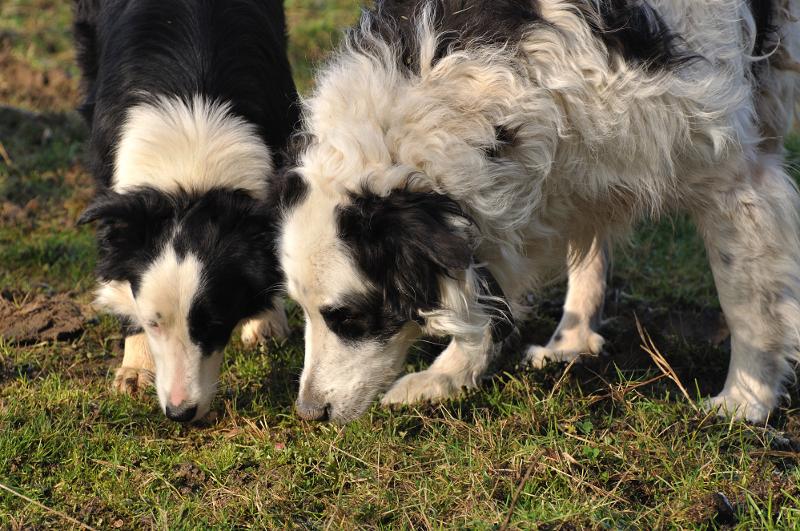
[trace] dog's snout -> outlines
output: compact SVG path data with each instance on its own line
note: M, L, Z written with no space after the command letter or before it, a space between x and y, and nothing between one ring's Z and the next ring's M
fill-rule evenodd
M320 400L306 399L302 396L297 399L295 405L298 416L305 420L312 421L329 421L331 405Z
M190 404L183 402L178 407L171 404L167 404L165 411L166 416L171 420L178 422L188 422L194 419L197 412L197 404Z

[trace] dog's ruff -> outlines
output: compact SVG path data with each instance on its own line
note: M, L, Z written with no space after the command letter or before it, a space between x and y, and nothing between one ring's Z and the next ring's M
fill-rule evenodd
M172 420L195 421L208 413L216 390L223 350L238 323L242 323L242 340L250 345L270 334L282 336L288 332L282 302L274 297L282 283L273 244L279 199L271 190L283 150L296 120L295 91L288 62L282 1L276 0L214 0L209 2L138 0L76 0L75 32L86 97L81 110L92 128L87 161L98 182L99 193L80 220L99 223L96 306L125 318L139 334L126 341L124 361L116 374L112 388L129 394L154 380L161 407Z
M279 248L290 295L301 303L306 315L306 355L297 407L306 418L329 417L342 423L362 413L377 394L389 388L383 403L447 398L463 387L474 387L487 367L496 323L504 317L498 296L519 316L517 301L571 266L565 314L549 345L527 350L531 363L571 359L581 352L597 352L604 342L597 332L607 266L602 249L639 219L677 210L690 212L704 238L723 309L732 334L732 359L725 387L709 404L737 417L761 422L778 403L798 355L800 312L800 242L798 238L798 192L783 168L782 137L789 129L797 88L798 29L794 2L754 3L754 9L769 9L774 35L744 0L613 2L582 0L419 0L415 2L377 1L319 75L314 93L303 103L306 144L298 156L296 202L287 214ZM453 342L428 370L403 377L389 389L402 368L409 346L420 333L453 336ZM500 289L489 289L487 270Z

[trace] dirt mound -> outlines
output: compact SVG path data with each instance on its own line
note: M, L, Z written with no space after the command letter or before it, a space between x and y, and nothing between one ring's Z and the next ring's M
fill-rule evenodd
M65 294L58 294L50 297L39 295L31 300L19 303L0 297L0 336L12 342L19 344L26 344L49 340L68 339L80 333L86 320L82 308Z

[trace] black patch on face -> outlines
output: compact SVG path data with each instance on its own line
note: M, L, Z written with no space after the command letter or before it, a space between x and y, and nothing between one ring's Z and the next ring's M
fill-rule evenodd
M107 193L101 196L88 208L79 221L83 223L97 221L99 249L97 273L102 280L130 281L135 296L138 292L142 276L167 245L173 245L177 256L181 259L191 252L203 264L203 284L192 303L189 315L190 336L208 354L226 345L232 331L240 320L272 308L272 299L279 290L282 281L274 248L275 222L273 205L256 200L243 191L215 189L198 196L186 193L168 194L152 189L142 189L127 194Z
M351 295L335 306L321 308L320 312L329 329L345 342L356 342L368 339L375 340L387 340L398 332L404 323L404 319L400 316L391 312L384 302L380 294L375 291L368 294Z
M339 236L351 251L357 265L379 292L384 306L383 313L400 322L419 321L419 312L436 309L440 302L439 278L470 267L473 247L467 232L471 224L458 204L447 196L431 192L415 192L398 189L385 198L364 190L361 195L353 197L350 205L340 207L337 220Z
M97 221L97 231L98 255L96 267L97 275L104 281L114 280L130 282L134 295L138 292L141 276L147 268L157 257L166 244L179 215L181 199L188 202L188 197L179 198L151 189L143 189L134 193L122 194L108 191L97 196L78 220L78 225Z
M641 65L649 71L679 67L700 57L686 49L683 39L672 31L658 12L645 0L594 0L590 2L574 0L580 7L594 11L587 18L594 34L600 38L612 54L620 55L628 62Z
M420 71L417 30L421 22L423 9L428 6L432 8L434 26L441 35L433 60L433 64L452 51L463 49L469 46L501 45L518 42L533 25L541 21L537 0L378 0L373 9L364 12L361 23L350 31L348 38L351 44L369 53L370 39L364 34L363 27L369 35L378 35L382 41L392 44L398 51L398 61L403 68L415 73Z

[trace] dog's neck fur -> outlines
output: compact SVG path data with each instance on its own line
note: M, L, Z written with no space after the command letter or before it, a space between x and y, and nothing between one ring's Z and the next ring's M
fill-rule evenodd
M152 103L141 103L129 109L117 150L112 188L122 194L145 186L169 193L186 192L200 195L214 188L242 189L257 199L265 199L267 192L267 178L273 170L270 150L258 135L255 126L232 114L230 104L208 101L198 94L189 102L177 97L159 97Z

